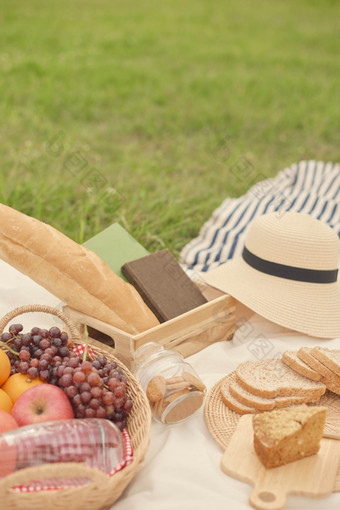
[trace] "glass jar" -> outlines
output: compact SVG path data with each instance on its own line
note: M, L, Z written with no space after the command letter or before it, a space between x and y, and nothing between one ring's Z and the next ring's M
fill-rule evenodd
M135 376L141 385L147 396L149 401L154 419L159 422L168 424L180 422L186 419L200 408L204 400L206 388L190 364L185 361L182 355L172 350L165 349L159 342L150 342L143 345L136 350L134 354L135 370Z

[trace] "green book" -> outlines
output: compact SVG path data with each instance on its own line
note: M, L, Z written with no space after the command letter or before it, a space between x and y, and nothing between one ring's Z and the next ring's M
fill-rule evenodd
M127 280L121 271L121 266L126 263L148 255L150 253L137 241L118 223L114 223L95 236L86 241L83 245L94 252L119 276L125 280Z

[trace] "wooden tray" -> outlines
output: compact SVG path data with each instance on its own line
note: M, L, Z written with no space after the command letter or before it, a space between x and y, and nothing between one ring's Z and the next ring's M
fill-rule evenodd
M81 331L87 325L89 329L90 338L107 344L115 350L115 356L128 366L128 368L132 368L134 351L139 347L147 342L156 341L160 343L166 348L172 349L180 353L185 357L193 354L203 349L214 342L232 339L235 329L235 301L231 296L224 294L192 310L137 335L133 335L75 310L67 306L63 306L63 311L77 326Z
M224 452L229 444L239 422L241 418L241 415L229 409L223 402L221 397L220 388L226 380L233 378L234 371L218 381L211 389L206 397L204 413L205 421L209 432L212 437ZM331 392L327 391L319 403L328 407L328 414L323 436L330 438L340 438L340 397ZM333 492L340 492L340 465L339 465L333 489Z
M249 497L250 504L258 510L282 510L285 506L288 494L295 494L313 498L318 497L324 497L330 494L333 489L340 458L340 441L322 438L319 453L276 468L266 469L258 458L253 446L253 438L252 415L247 414L241 417L229 444L222 458L221 467L225 473L242 481L252 485L253 489ZM240 443L243 447L240 452Z

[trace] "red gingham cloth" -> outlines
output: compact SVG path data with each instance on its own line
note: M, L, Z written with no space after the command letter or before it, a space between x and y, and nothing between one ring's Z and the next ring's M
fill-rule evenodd
M78 355L76 356L82 357L83 354L85 350L85 343L77 345L74 348L73 346L72 352L74 352ZM88 345L88 353L91 358L95 358L95 355L90 345Z
M41 480L33 480L26 484L23 484L12 486L11 489L18 492L34 492L58 490L72 488L78 488L91 483L91 479L87 477L77 477L75 476L71 478L58 477ZM112 476L133 461L133 451L129 435L126 429L122 430L123 441L124 439L125 454L124 459L109 472L109 476ZM32 451L32 443L30 443L30 448ZM97 467L93 465L92 467Z

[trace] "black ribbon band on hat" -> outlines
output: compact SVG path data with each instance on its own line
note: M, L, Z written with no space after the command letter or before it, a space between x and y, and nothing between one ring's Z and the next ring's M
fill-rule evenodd
M257 256L252 253L244 246L242 256L246 263L255 269L270 275L292 280L313 283L333 283L337 281L338 269L332 270L315 270L285 265L268 261Z

